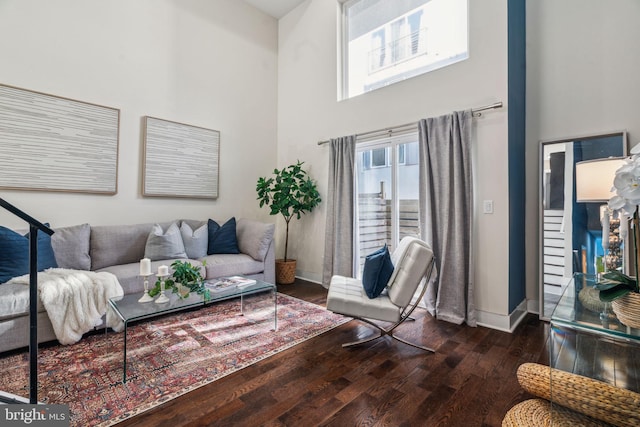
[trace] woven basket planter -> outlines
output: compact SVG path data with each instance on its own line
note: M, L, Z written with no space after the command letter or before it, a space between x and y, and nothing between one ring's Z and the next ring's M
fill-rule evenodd
M596 419L621 427L636 427L640 425L640 394L586 377L555 369L535 363L524 363L518 368L517 375L518 380L524 390L535 396L554 401L554 410L560 405ZM553 421L552 426L575 426L592 425L587 423L575 422L565 424ZM526 426L538 424L524 423L517 426ZM535 413L534 408L529 408L530 412ZM550 384L552 375L553 386ZM509 426L514 424L505 424Z
M277 259L275 262L275 266L276 280L277 284L293 284L295 280L296 264L296 260L291 260Z
M611 303L613 311L616 315L621 323L632 328L640 328L640 293L630 292L623 297L616 300Z
M605 310L606 306L604 302L600 301L599 296L599 291L593 287L587 286L579 291L578 297L583 306L589 310L597 313L601 313Z

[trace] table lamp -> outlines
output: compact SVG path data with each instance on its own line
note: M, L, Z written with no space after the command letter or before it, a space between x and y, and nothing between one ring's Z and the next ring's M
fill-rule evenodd
M604 253L604 267L606 272L608 270L606 261L609 248L609 241L611 212L607 204L610 198L615 195L615 189L612 192L615 173L621 166L625 164L625 158L616 158L610 157L608 158L576 162L576 202L599 202L603 203L600 208L600 219L602 226L602 245ZM626 238L626 221L620 221L620 234L621 238Z

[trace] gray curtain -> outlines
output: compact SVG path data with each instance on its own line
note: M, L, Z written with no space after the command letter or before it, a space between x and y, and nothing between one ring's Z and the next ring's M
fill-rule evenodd
M354 231L354 211L355 175L354 171L355 165L355 149L356 135L330 139L330 160L328 193L326 198L327 208L324 261L322 282L324 287L328 288L332 276L337 274L349 277L353 277Z
M419 199L423 239L432 246L436 259L437 277L429 283L424 299L427 308L432 315L439 319L459 324L465 322L471 326L476 326L476 316L474 304L473 287L472 227L473 215L473 193L471 155L472 113L470 109L435 118L424 119L419 122L419 178L420 182Z

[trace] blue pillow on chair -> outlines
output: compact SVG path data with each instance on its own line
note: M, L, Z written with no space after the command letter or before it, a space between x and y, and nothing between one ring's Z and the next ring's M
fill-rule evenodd
M371 299L378 297L382 292L386 286L393 272L394 268L390 256L387 245L385 243L384 247L366 257L364 266L362 283L367 296Z
M208 244L207 255L218 254L238 254L240 253L237 240L236 231L236 221L234 216L221 226L215 221L210 219L208 221Z
M0 226L0 283L6 282L13 278L29 273L29 233L23 236L7 228ZM38 261L37 270L42 271L48 268L55 268L57 265L53 249L51 243L51 237L44 232L38 232L37 244L38 256Z

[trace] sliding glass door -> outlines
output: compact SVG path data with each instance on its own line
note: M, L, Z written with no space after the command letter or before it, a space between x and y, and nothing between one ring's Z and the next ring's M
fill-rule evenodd
M356 217L358 237L356 254L360 268L358 273L361 274L366 255L380 248L386 243L391 252L403 237L408 235L420 237L420 230L418 204L418 150L417 133L412 133L359 143L357 147L356 181L357 191L357 213Z

